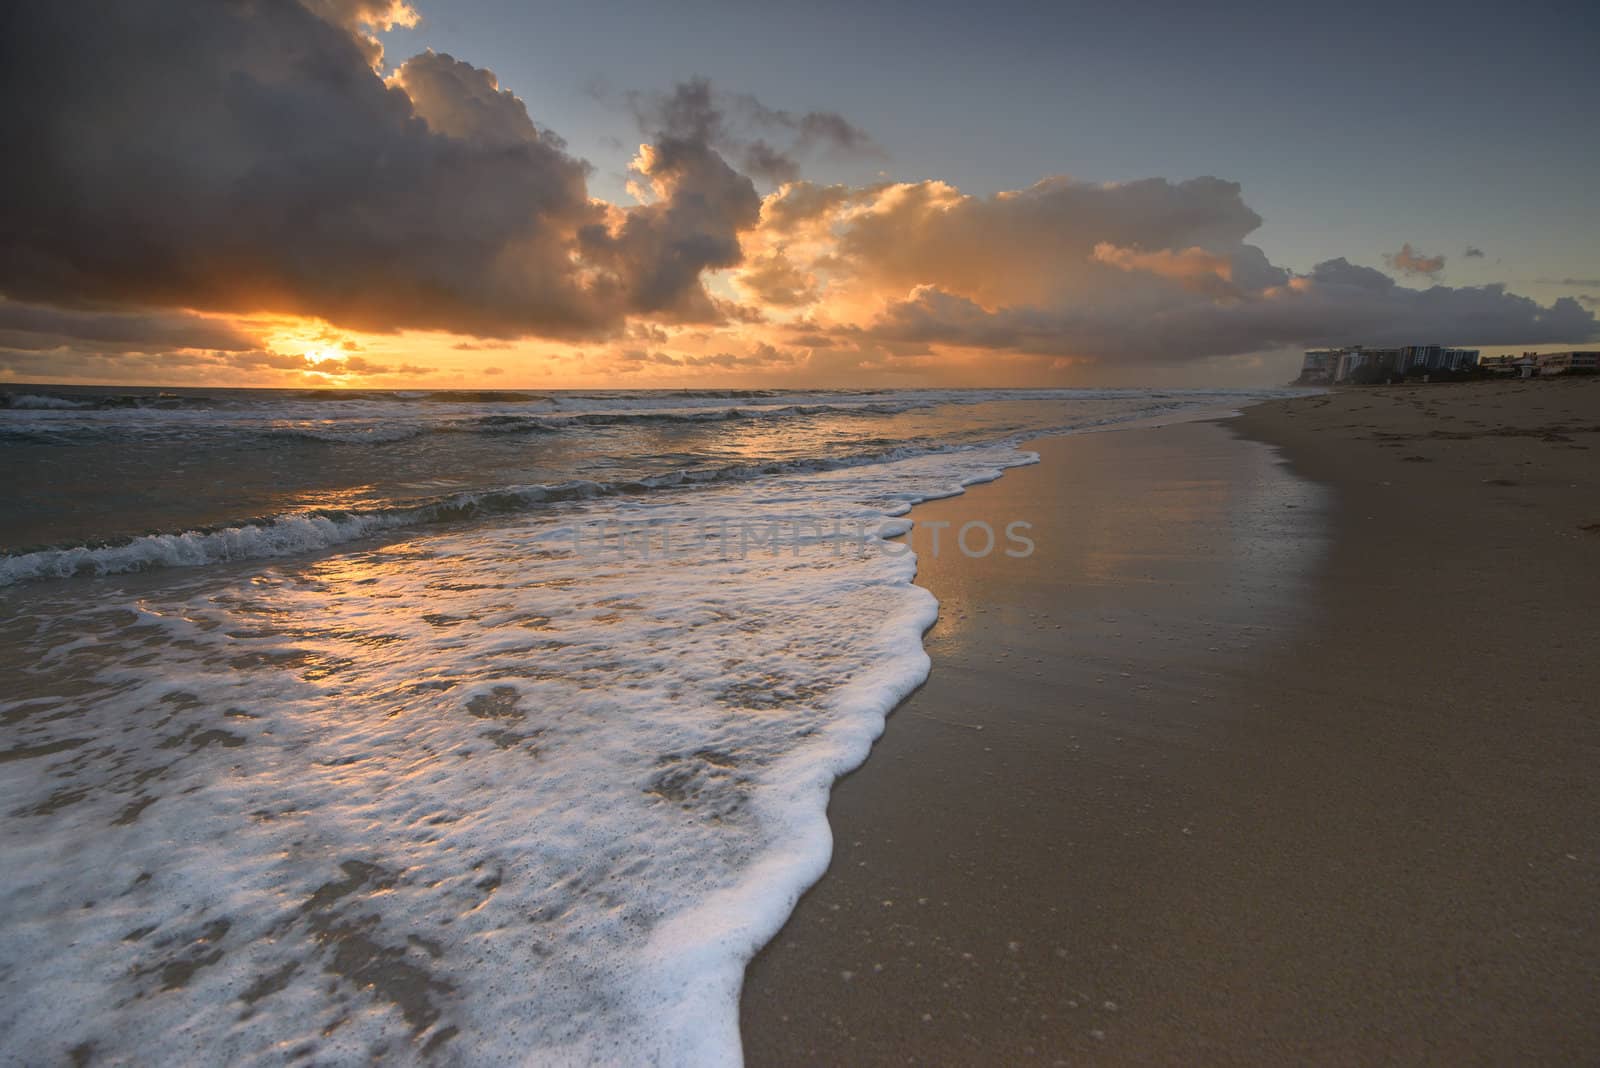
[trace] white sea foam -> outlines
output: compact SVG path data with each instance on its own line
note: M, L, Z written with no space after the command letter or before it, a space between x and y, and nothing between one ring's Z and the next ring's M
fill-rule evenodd
M26 410L69 410L90 407L90 402L74 400L68 398L46 395L21 394L10 396L7 400L7 404L10 408Z
M267 559L334 547L377 534L434 522L505 513L571 500L742 481L782 474L845 470L894 460L966 451L937 446L887 448L853 456L686 470L617 483L575 480L553 485L514 486L496 490L464 492L429 500L358 511L291 513L256 522L215 529L144 535L116 545L85 545L0 555L0 587L31 580L128 573L166 567L195 567L240 560Z
M0 705L11 726L0 793L6 863L0 878L0 1028L10 1047L51 1063L91 1049L136 1063L208 1060L268 1065L299 1054L319 1063L411 1062L732 1064L738 1062L737 998L743 966L828 863L827 793L832 780L864 759L889 710L927 674L920 638L937 606L913 581L913 557L818 540L798 548L651 557L573 552L572 531L598 519L697 526L833 519L893 533L913 501L949 493L1036 457L1002 446L715 483L688 492L601 497L260 570L236 565L125 585L42 584L5 593L31 609L0 621L0 636L24 661Z
M337 518L319 515L286 515L264 523L241 525L220 530L148 535L114 546L81 546L0 556L0 586L41 578L64 578L82 574L118 574L160 567L193 567L233 560L269 558L327 548L403 524L392 517L381 515Z

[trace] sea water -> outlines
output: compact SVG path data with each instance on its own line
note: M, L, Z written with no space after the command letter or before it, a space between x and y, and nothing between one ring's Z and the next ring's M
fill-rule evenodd
M12 387L0 416L0 464L7 506L0 518L0 1051L23 1061L438 1062L736 1064L742 968L828 864L827 794L834 779L863 762L895 704L927 676L921 637L938 612L900 535L910 506L1033 461L1026 438L1240 403L1246 394L1121 391L794 393L317 393Z

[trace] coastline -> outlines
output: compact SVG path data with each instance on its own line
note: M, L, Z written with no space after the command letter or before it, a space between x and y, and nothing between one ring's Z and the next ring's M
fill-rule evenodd
M781 455L689 492L581 493L542 514L475 515L265 563L250 544L173 560L175 567L7 586L3 644L18 684L0 706L9 725L5 806L13 815L4 943L11 957L35 962L10 982L3 1045L65 1060L100 1054L169 1060L197 1042L238 1058L269 1047L343 1060L400 1048L460 1058L650 1059L731 1063L739 1058L738 997L747 959L776 932L832 854L825 806L833 780L865 759L890 710L928 674L923 635L938 613L934 595L913 585L917 561L899 550L837 551L821 538L811 559L762 547L799 514L875 540L906 529L912 502L950 496L1033 457L1012 446L1031 432L1180 413L1228 394L1006 397L982 407L876 402L872 420L818 413L769 432L728 415L629 424L636 463L660 466L681 446L708 457L767 444ZM301 494L327 468L380 462L358 439L373 413L362 407L314 449L288 444L272 476ZM408 440L492 472L501 412L467 414L468 433L419 416ZM226 458L239 446L235 415L174 417L184 441L198 419ZM137 453L151 420L110 428L61 421ZM595 529L610 520L662 538L630 552ZM676 537L711 525L725 551L695 551ZM217 488L202 464L165 485ZM274 400L250 408L255 425L284 413ZM80 454L33 453L58 468ZM609 417L595 440L617 446ZM967 437L996 444L944 450Z
M1592 818L1600 799L1592 771L1600 740L1591 706L1600 668L1582 636L1600 595L1594 523L1600 382L1371 389L1267 402L1230 421L1035 441L1043 463L911 512L917 522L1033 514L1040 550L1027 561L922 560L918 580L941 600L941 620L925 639L934 672L899 708L865 768L837 783L828 812L836 842L832 866L746 973L742 1034L749 1063L1046 1061L1581 1061L1600 1055L1600 1030L1588 995L1600 982Z

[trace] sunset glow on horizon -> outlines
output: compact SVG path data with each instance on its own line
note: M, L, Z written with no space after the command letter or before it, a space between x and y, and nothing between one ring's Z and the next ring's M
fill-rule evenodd
M0 378L14 381L265 386L613 388L1272 384L1289 378L1306 346L1448 342L1498 351L1594 338L1600 278L1560 250L1514 278L1476 246L1481 219L1462 214L1449 238L1467 251L1443 254L1436 219L1412 241L1348 248L1345 225L1293 243L1286 261L1262 237L1291 223L1253 209L1253 185L1223 176L1089 178L1058 172L979 190L902 169L897 132L701 77L610 89L625 68L595 71L582 94L619 129L596 144L603 160L584 159L565 137L595 133L547 128L541 98L513 79L441 47L487 29L469 4L406 5L393 0L312 0L243 6L199 5L184 15L183 32L204 33L208 48L188 51L171 12L119 19L36 17L37 48L7 67L18 85L53 85L34 110L7 118L15 157L35 160L35 174L10 178L11 253L0 267ZM165 111L175 99L195 104L181 116ZM305 78L309 55L329 77Z

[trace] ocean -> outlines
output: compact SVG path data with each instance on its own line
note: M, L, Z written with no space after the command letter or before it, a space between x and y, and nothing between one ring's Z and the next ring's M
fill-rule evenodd
M863 761L893 708L929 671L921 640L939 607L913 580L921 542L905 517L912 506L1033 461L1027 439L1236 406L1274 391L362 392L1 386L0 687L0 1033L49 1062L95 1052L122 1061L356 1062L738 1063L738 997L744 966L826 868L832 846L824 809L832 781ZM1022 516L999 516L961 551L1021 552L1038 531Z

